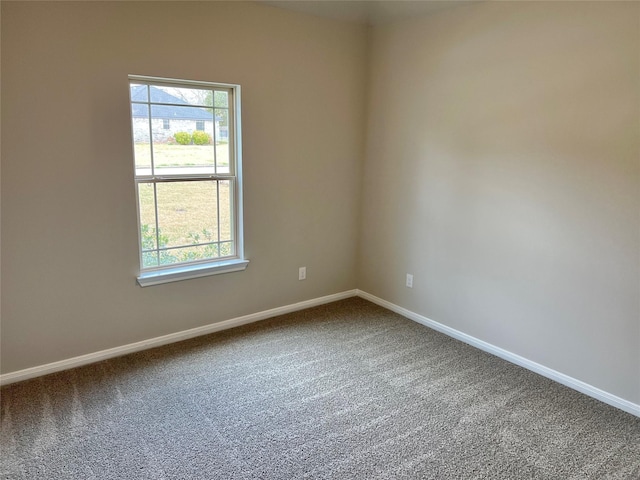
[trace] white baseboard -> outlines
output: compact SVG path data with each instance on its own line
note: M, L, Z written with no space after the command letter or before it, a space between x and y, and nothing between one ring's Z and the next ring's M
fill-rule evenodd
M5 385L89 364L108 359L164 345L220 331L308 308L356 296L356 289L342 292L271 309L207 325L125 345L67 359L47 364L0 375L0 385Z
M640 417L640 405L628 401L569 376L515 354L423 316L363 291L357 289L357 296L395 312L409 319L456 339L541 375L598 400L636 416Z
M267 310L199 327L88 354L0 375L0 385L5 385L77 367L128 354L192 338L255 322L277 316L336 301L355 296L365 299L397 313L411 320L520 366L631 414L640 417L640 405L628 401L581 381L454 329L363 291L355 289Z

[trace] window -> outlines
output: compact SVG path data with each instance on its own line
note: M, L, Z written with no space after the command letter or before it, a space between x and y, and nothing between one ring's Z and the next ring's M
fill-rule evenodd
M140 272L138 283L144 286L245 269L248 262L243 257L240 119L240 86L236 85L130 76L130 93L135 175L139 225ZM172 132L163 131L172 118ZM194 120L199 128L192 130Z
M165 118L164 120L163 118L163 129L170 129L170 120Z

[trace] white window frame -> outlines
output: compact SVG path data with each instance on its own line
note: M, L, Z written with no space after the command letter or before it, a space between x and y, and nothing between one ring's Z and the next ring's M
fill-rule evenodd
M135 165L135 144L132 136L132 144L134 159L134 179L136 191L136 203L138 218L138 245L140 264L140 271L136 282L142 287L206 276L245 270L249 262L244 256L243 225L242 163L241 120L241 85L154 77L137 75L129 75L129 84L140 84L177 87L200 87L208 89L223 88L231 91L229 108L230 116L229 129L233 128L232 140L229 145L230 151L230 174L222 175L218 174L192 175L176 174L159 176L151 175L137 175ZM138 185L142 183L157 183L169 181L179 181L187 179L193 181L232 180L233 186L232 208L235 256L219 259L209 259L164 266L143 268L142 238L140 224L140 211Z

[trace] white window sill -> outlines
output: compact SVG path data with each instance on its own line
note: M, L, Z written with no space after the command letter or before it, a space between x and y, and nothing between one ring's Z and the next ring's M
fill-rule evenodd
M190 279L207 276L245 270L250 261L243 259L233 259L231 260L184 266L141 273L137 278L137 283L142 287L144 287Z

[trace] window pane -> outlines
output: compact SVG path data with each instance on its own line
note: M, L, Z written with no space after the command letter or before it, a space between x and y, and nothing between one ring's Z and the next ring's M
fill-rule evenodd
M143 104L132 104L132 131L134 147L134 155L136 175L151 175L151 146L149 140L149 110L147 105Z
M193 181L191 182L180 182L160 183L156 184L157 192L158 226L166 243L162 246L170 247L185 246L217 241L218 236L216 181Z
M181 248L160 251L160 265L168 265L177 263L190 262L220 257L218 244L209 244L211 245L192 246Z
M216 156L217 173L230 173L230 163L229 134L228 119L229 115L227 109L215 108L215 119L216 117L215 128Z
M155 198L153 184L147 183L138 184L139 215L140 225L141 247L143 251L157 249L157 244L155 209Z
M217 107L224 107L224 108L228 107L228 92L226 91L222 91L216 90L214 93L214 106Z
M157 175L214 173L213 128L214 130L213 113L201 108L177 106L152 105L151 109L152 117L154 171Z
M217 173L222 174L226 174L230 173L229 154L229 145L226 143L216 144L217 169Z
M159 86L150 86L150 90L151 102L164 103L182 105L205 106L213 106L212 98L213 94L212 90L198 88Z
M230 181L219 181L219 194L220 216L220 241L233 240L233 225L232 221L233 215L232 216L233 209L232 200L233 196L232 185Z
M231 256L235 254L232 242L226 242L220 244L220 257Z
M148 86L146 85L132 83L130 84L131 102L137 102L139 101L144 102L148 102Z
M155 267L159 266L159 263L158 252L154 250L154 251L147 252L143 252L142 255L143 268L148 268Z
M139 211L140 221L140 238L142 253L142 262L143 268L158 267L157 242L155 212L155 198L153 184L146 183L138 184Z

